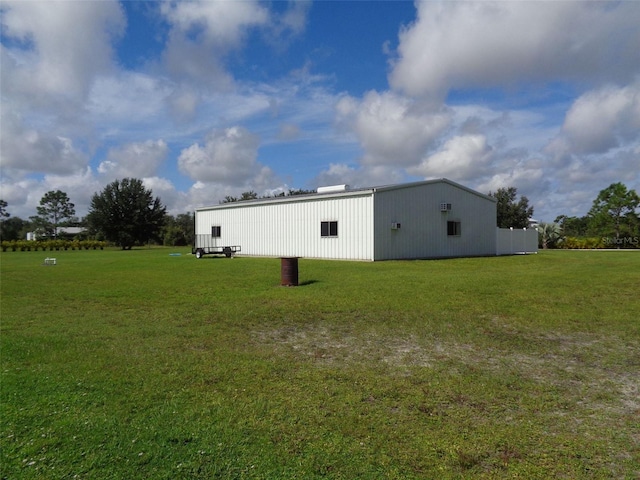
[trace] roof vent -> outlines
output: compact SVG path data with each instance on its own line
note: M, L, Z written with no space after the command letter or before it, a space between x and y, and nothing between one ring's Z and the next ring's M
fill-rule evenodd
M338 185L319 187L317 188L317 192L318 194L327 193L332 193L343 192L349 190L349 185L344 184L342 185Z

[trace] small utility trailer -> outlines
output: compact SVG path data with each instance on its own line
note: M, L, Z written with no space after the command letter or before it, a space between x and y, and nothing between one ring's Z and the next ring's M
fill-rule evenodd
M197 259L199 259L208 254L219 255L224 255L228 258L232 257L236 253L241 251L241 246L236 245L230 246L224 246L216 245L215 239L208 235L196 235L194 247L192 247L192 254L194 254Z

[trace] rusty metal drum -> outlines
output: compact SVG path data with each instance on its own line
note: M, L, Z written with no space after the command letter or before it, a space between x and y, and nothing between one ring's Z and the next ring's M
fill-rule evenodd
M281 286L298 286L299 282L298 269L298 257L281 257Z

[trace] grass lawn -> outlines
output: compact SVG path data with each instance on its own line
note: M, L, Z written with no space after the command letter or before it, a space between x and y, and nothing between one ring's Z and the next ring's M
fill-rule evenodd
M192 257L185 249L120 250L1 253L1 308L0 479L193 479L197 478L306 479L589 478L640 478L640 252L545 251L533 256L368 263L299 259L299 287L280 287L280 259ZM41 265L47 254L57 258L57 266Z

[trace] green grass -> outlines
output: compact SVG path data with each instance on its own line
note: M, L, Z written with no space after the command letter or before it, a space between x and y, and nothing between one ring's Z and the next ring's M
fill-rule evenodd
M0 416L1 478L167 479L220 478L284 479L539 478L640 478L640 252L551 252L531 256L375 263L299 260L300 287L280 287L280 259L214 258L194 259L191 255L169 256L176 249L147 249L128 251L8 252L1 254L1 379ZM57 256L58 266L41 266L46 255Z

